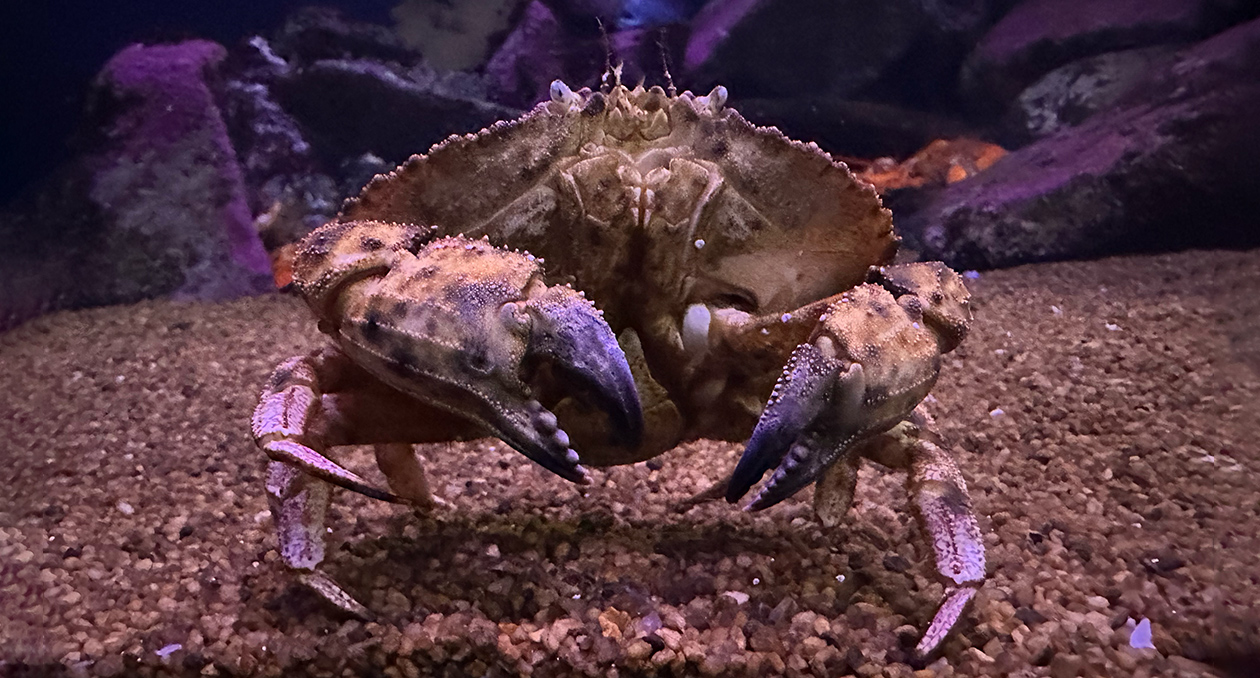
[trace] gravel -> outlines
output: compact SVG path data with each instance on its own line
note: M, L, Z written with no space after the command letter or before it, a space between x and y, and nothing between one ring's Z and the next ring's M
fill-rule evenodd
M910 516L900 474L867 464L849 523L829 533L810 519L809 492L755 516L714 503L677 516L667 506L704 487L735 462L741 446L707 441L686 444L647 464L593 471L594 484L584 490L548 475L496 440L420 447L433 487L452 507L427 515L342 492L331 510L327 571L379 615L368 624L340 616L293 582L278 561L263 486L264 459L248 439L248 418L263 380L275 364L320 342L303 306L277 295L217 305L157 302L52 315L0 336L0 675L525 675L1078 676L1244 676L1260 663L1260 452L1254 440L1260 396L1260 255L1259 251L1190 253L1035 266L984 274L967 282L976 294L974 332L946 362L932 408L970 485L986 536L991 575L963 622L930 665L912 665L909 652L942 597L924 536ZM366 450L351 450L346 464L383 483ZM1145 618L1155 650L1130 648L1129 633Z

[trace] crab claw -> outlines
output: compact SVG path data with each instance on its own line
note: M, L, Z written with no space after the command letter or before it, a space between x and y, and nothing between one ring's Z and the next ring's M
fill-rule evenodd
M524 305L532 320L526 359L546 360L564 377L567 386L589 399L594 406L608 414L617 443L635 447L641 442L644 425L641 403L629 365L611 329L591 303L569 287L555 286L531 298Z
M847 363L831 356L814 344L807 343L797 347L746 446L744 453L732 475L726 494L727 502L735 503L771 468L778 467L769 481L749 506L748 510L761 510L787 498L817 478L856 437L865 385L861 363ZM831 343L824 340L824 349Z
M545 284L540 259L495 247L487 241L454 236L429 242L413 255L401 256L384 277L363 281L369 293L343 293L339 334L341 347L353 361L390 385L422 401L470 421L559 476L575 482L587 482L587 476L555 414L543 405L533 386L535 376L544 371L554 377L547 383L562 395L583 398L608 413L614 435L633 441L642 435L643 416L631 370L608 324L592 303L570 287Z
M734 503L770 468L778 468L747 508L761 510L783 500L819 477L829 466L863 440L888 429L907 417L929 392L940 370L940 354L957 344L951 339L966 328L965 288L944 291L920 284L922 295L898 286L900 298L877 284L863 284L844 294L821 316L813 340L797 347L765 408L729 484L726 499ZM935 283L943 274L940 269L911 264L888 273L909 284L918 284L919 278ZM957 323L949 323L951 308L960 312Z
M586 471L578 464L579 454L569 447L569 435L559 427L557 417L534 398L520 377L544 362L558 377L564 390L586 400L608 415L618 441L636 445L643 434L643 417L639 398L629 366L610 328L592 303L568 286L547 287L540 284L529 288L526 300L506 304L500 313L509 325L515 324L519 331L506 333L525 340L523 347L506 352L519 357L515 370L494 370L506 378L481 385L483 392L493 392L493 406L483 420L498 437L542 466L566 479L581 483L587 482Z

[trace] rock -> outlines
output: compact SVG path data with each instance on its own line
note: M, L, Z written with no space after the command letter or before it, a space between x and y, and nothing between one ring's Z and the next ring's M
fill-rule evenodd
M321 60L355 58L397 63L403 65L413 65L421 61L422 51L409 44L396 32L382 25L349 20L338 10L328 7L306 7L289 16L272 41L276 54L284 59L305 63Z
M1049 665L1050 675L1053 678L1075 678L1080 675L1084 667L1084 659L1078 655L1058 654L1051 660Z
M396 32L404 45L424 54L426 62L434 68L471 71L484 65L492 50L504 38L527 4L526 0L499 0L461 3L437 2L430 0L402 0L390 12L396 23Z
M682 65L689 78L702 87L720 84L754 97L790 96L823 91L839 95L851 94L876 81L896 59L906 52L925 19L907 3L898 1L875 3L848 0L837 2L826 0L749 0L727 3L710 3L696 16Z
M730 89L732 103L742 115L757 125L775 126L791 138L811 140L828 152L845 156L868 157L890 156L901 158L912 154L937 139L974 135L975 131L963 122L890 104L857 101L834 97L749 99L739 89Z
M215 301L273 289L268 259L252 223L243 178L216 99L217 72L227 52L219 44L199 40L170 45L131 45L114 56L99 74L88 97L89 122L84 126L97 132L84 142L87 152L50 181L23 214L0 219L0 268L5 270L0 318L17 318L32 308L77 307L129 302L161 296ZM23 301L24 293L37 295Z
M240 169L209 80L227 52L219 45L203 40L174 45L130 46L114 56L98 76L94 101L97 111L108 117L104 146L85 162L93 174L90 197L100 208L105 224L102 247L87 253L86 274L97 279L98 285L92 296L105 304L169 294L177 298L214 300L271 290L269 262L253 227Z
M970 35L982 27L987 18L987 4L980 1L929 3L902 0L874 3L851 0L743 0L723 3L711 2L695 16L682 64L690 86L706 89L720 83L749 97L806 96L825 94L847 98L881 82L880 98L918 96L928 92L952 92L956 68L968 48Z
M272 94L272 88L277 79L290 75L292 70L290 63L278 56L264 38L256 36L237 49L232 58L237 72L228 79L223 89L223 111L234 146L237 150L248 190L251 211L256 217L255 225L269 253L296 241L335 215L344 194L338 187L336 179L325 172L313 146L305 138L300 123L284 109Z
M521 19L486 65L485 72L497 102L522 108L547 96L551 82L556 78L564 80L575 89L587 83L596 83L604 68L604 50L588 49L576 58L571 54L576 32L568 23L561 23L547 5L536 0L528 5Z
M1260 175L1253 161L1260 151L1260 137L1251 114L1260 104L1260 19L1239 26L1178 54L1166 71L1153 73L1113 110L1093 116L1085 122L1011 153L981 174L943 189L890 198L907 245L928 259L940 259L957 268L989 268L1038 261L1092 257L1135 251L1191 247L1256 246L1260 239L1252 224L1260 202Z
M1009 139L1018 146L1047 136L1066 128L1076 126L1095 114L1110 108L1128 94L1152 72L1166 70L1176 51L1167 45L1111 52L1072 62L1047 73L1019 94L1009 112L1004 125Z
M1203 38L1229 25L1244 6L1243 2L1218 2L1214 0L1099 0L1083 3L1066 0L1023 0L985 34L965 63L961 77L964 97L978 108L990 107L989 112L997 113L1026 86L1052 69L1086 57L1119 50L1158 45L1176 45Z
M321 155L342 158L357 156L369 152L397 164L412 154L425 152L435 143L452 134L474 131L501 119L515 119L521 112L484 101L484 91L475 77L461 74L444 74L422 67L408 68L367 60L318 60L278 79L272 88L277 100L307 131L308 138Z

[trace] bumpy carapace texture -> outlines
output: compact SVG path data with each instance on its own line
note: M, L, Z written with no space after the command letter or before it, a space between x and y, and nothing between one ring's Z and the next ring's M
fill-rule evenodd
M835 525L849 508L862 458L906 470L914 510L929 536L947 596L917 649L927 655L945 638L984 578L984 546L963 479L920 404L935 383L943 355L964 339L971 318L968 292L957 274L940 263L891 264L897 243L890 216L873 190L818 148L751 124L725 105L724 87L700 97L616 84L603 91L574 91L557 81L548 100L520 119L447 140L370 183L337 217L301 242L294 263L294 283L335 345L283 363L269 381L253 419L254 438L272 459L267 486L285 563L330 603L364 617L369 611L317 567L324 558L323 524L330 484L428 509L436 503L410 444L494 435L564 479L586 482L583 465L633 464L697 437L747 442L743 457L727 477L686 504L724 497L733 503L774 470L746 509L764 510L816 481L815 508L825 526ZM372 443L392 493L373 487L326 454L333 446Z
M646 458L687 438L707 437L742 441L759 415L776 375L793 348L808 336L823 308L815 303L863 282L869 267L889 262L897 246L890 215L873 190L816 146L789 140L776 129L754 126L725 104L724 88L698 98L688 92L671 98L660 87L572 92L558 84L552 98L519 120L498 123L479 133L451 138L371 183L342 210L340 222L367 220L436 226L438 234L482 238L542 257L548 283L570 283L596 302L615 333L634 329L651 373L681 413L674 436L658 436L636 456ZM694 304L710 309L705 345L688 347L681 321ZM705 416L720 401L721 414ZM583 458L598 464L593 448Z

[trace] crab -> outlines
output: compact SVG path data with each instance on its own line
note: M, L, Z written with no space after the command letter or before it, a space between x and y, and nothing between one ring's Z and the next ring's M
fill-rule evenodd
M431 493L412 444L495 437L567 481L588 483L586 467L638 463L698 437L748 443L733 471L680 507L722 498L734 504L773 470L745 510L763 511L815 482L814 508L824 526L837 526L850 506L862 458L907 471L907 486L919 522L930 539L946 597L915 650L926 657L946 637L985 578L984 545L962 476L921 404L937 379L942 357L964 338L970 321L969 294L957 273L940 263L892 263L898 240L877 193L817 146L790 140L774 128L753 126L728 105L723 86L703 96L618 83L577 91L556 80L549 98L518 119L446 140L369 183L336 217L301 241L294 261L294 285L313 311L330 345L280 364L268 381L252 420L253 437L270 459L266 484L283 562L309 587L342 610L365 618L370 612L319 568L325 554L323 518L334 486L425 510L443 502ZM377 487L328 456L332 447L370 443L390 490Z

